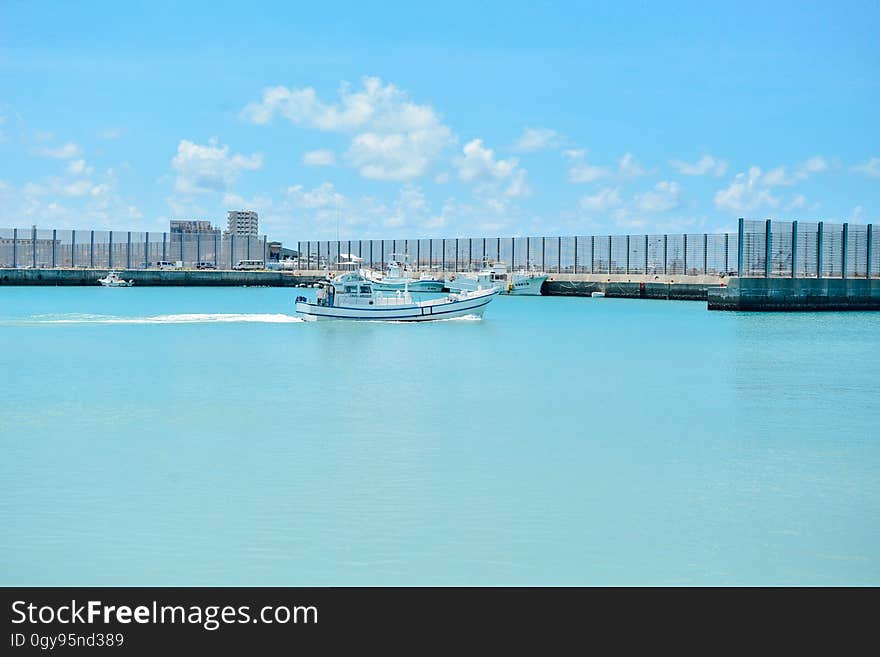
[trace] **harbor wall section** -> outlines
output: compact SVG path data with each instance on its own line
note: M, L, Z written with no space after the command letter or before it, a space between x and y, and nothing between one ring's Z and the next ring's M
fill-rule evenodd
M807 311L880 310L880 279L839 279L821 278L817 279L795 278L731 278L727 287L711 288L708 293L708 310L759 311Z
M195 270L118 270L121 278L134 281L136 286L257 286L290 287L314 282L323 277L319 272L314 275L295 275L291 272L273 271ZM0 269L0 285L88 286L98 286L97 280L108 273L108 269Z

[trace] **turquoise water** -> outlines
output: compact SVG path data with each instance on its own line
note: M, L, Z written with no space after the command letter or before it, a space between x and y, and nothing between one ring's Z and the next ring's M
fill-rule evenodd
M658 584L880 584L880 441L878 397L880 314L736 314L707 312L704 303L602 299L499 298L482 319L420 324L313 324L290 321L295 290L259 288L0 288L0 585Z

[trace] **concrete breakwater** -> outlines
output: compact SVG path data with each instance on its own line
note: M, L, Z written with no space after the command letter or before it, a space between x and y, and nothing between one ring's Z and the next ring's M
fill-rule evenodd
M726 287L709 289L708 310L773 311L828 311L851 310L880 310L880 279L871 278L732 278Z
M709 288L723 286L728 279L720 276L706 275L620 275L598 274L552 274L542 288L543 294L550 296L590 296L594 292L602 292L608 298L645 298L650 299L706 301Z
M287 271L186 270L127 270L119 269L119 276L127 280L134 280L136 286L253 286L294 287L298 285L312 283L322 278L321 272L295 274ZM0 269L0 285L89 286L99 285L97 280L108 273L108 269Z

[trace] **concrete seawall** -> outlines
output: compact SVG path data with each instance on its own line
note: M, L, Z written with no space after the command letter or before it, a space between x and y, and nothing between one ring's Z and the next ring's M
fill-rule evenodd
M594 292L601 292L610 298L644 298L648 299L705 301L708 296L708 289L725 284L728 279L716 276L656 275L563 274L552 274L545 283L542 289L543 294L550 296L589 296Z
M801 311L880 310L880 279L856 279L760 278L733 278L727 287L711 289L708 296L708 310L775 311Z
M135 281L135 286L253 286L294 287L299 284L311 283L322 277L320 273L305 273L298 275L287 271L188 270L118 270L121 278ZM98 279L107 275L108 269L0 269L0 285L86 286L96 286Z

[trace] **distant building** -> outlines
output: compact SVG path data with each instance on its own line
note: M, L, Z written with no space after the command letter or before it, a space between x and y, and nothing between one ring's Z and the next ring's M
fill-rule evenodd
M220 229L213 226L210 221L200 220L170 220L170 231L171 235L184 233L189 234L197 233L206 234L219 234Z
M258 213L254 211L228 211L228 223L226 233L227 235L242 236L258 236Z

